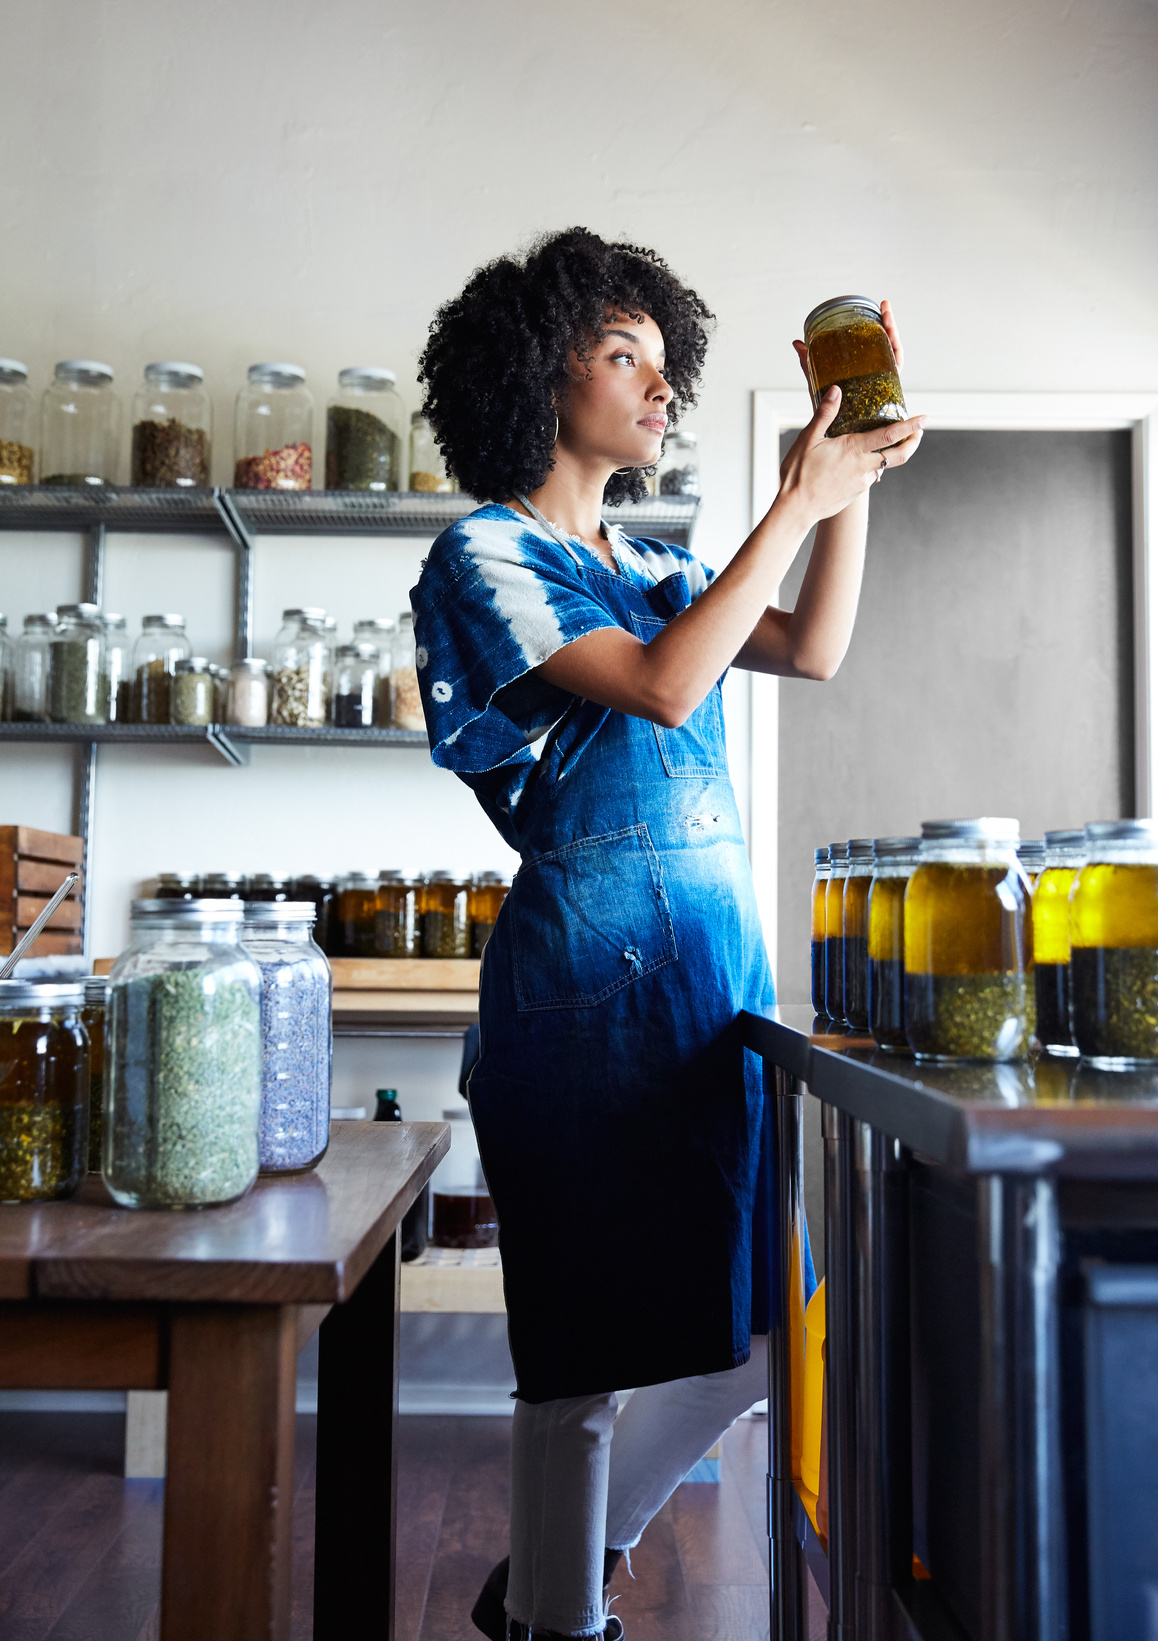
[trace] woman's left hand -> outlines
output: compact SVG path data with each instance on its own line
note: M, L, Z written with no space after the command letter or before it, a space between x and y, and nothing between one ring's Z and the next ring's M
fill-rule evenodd
M903 366L903 350L891 304L885 297L881 302L881 314L883 327L888 335L899 373ZM803 341L797 340L792 343L807 378L807 355L806 346Z

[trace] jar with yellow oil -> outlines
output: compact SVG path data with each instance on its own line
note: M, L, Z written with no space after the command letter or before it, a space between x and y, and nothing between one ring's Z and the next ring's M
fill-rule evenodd
M811 895L811 998L814 1011L821 1016L825 1013L824 981L825 977L825 897L829 874L829 850L826 845L814 850L815 872Z
M834 1022L844 1022L843 975L843 891L848 872L847 842L837 842L829 846L830 869L825 891L825 960L824 1013Z
M868 1026L878 1046L889 1052L908 1053L908 1041L905 1033L904 898L910 876L917 863L920 838L895 836L876 839L873 845L873 869L868 898Z
M1017 855L1031 887L1035 887L1039 877L1045 866L1045 843L1043 839L1024 840L1018 847Z
M851 839L848 844L848 869L842 900L842 949L844 1013L849 1026L866 1031L869 1024L868 1001L868 951L867 904L873 869L873 839Z
M829 437L872 430L906 419L906 411L896 360L884 326L880 306L868 297L847 295L819 304L805 319L806 370L814 408L818 408L825 392L835 384L843 393L839 411L826 432Z
M1016 855L1019 829L1016 819L986 818L923 823L919 857L905 893L904 917L906 1037L914 1054L920 1059L1005 1061L1023 1057L1027 1047L1028 881Z
M1095 1066L1115 1071L1158 1062L1158 820L1122 820L1090 824L1084 829L1085 862L1076 875L1070 898L1072 1017L1074 1039L1081 1056Z
M1077 873L1085 861L1085 841L1082 829L1047 831L1044 840L1044 863L1035 883L1032 904L1032 935L1036 1013L1036 1041L1050 1055L1075 1056L1078 1051L1072 1033L1071 996L1070 895Z

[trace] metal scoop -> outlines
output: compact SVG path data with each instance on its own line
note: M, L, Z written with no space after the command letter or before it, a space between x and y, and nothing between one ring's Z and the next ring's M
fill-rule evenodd
M37 917L31 926L21 938L10 955L0 965L0 980L6 980L12 977L15 966L30 948L55 911L79 881L79 873L73 872L67 875L62 884Z

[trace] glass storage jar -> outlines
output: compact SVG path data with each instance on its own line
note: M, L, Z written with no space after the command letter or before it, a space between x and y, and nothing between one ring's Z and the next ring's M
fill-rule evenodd
M245 657L234 662L230 672L227 718L228 724L240 727L265 727L269 717L269 667L264 659L253 657Z
M699 496L701 492L696 434L676 429L667 433L657 468L657 492L663 496Z
M866 431L904 420L907 414L895 358L877 302L861 296L843 296L821 303L805 320L806 368L814 409L818 409L824 393L833 385L840 386L842 397L838 412L828 429L828 437Z
M867 1029L869 1024L868 987L868 895L873 872L874 844L873 839L851 839L848 844L848 870L842 897L842 948L844 1013L848 1025L861 1030Z
M306 874L287 880L285 887L288 900L295 901L308 901L314 908L313 938L324 954L333 955L333 937L335 886L332 881L320 878L313 874Z
M811 940L810 947L811 969L811 1000L814 1011L819 1015L825 1015L824 983L825 969L825 896L829 874L829 850L827 846L821 846L814 851L815 870L811 894Z
M198 898L193 889L194 879L184 873L162 872L157 875L152 899L187 900Z
M1017 857L1018 823L1008 818L988 818L924 823L918 861L906 890L904 909L906 1030L909 1046L920 1059L1004 1061L1021 1057L1026 1050L1029 886Z
M375 723L381 726L389 726L392 722L392 700L390 688L390 677L393 644L396 627L395 621L389 617L363 618L353 624L353 640L354 644L372 644L379 652L379 671Z
M344 368L339 374L338 393L327 406L326 489L382 492L403 490L407 420L403 403L395 388L395 372L381 367L364 366Z
M241 902L142 900L131 904L131 943L111 971L107 1012L103 1176L116 1202L134 1208L194 1208L228 1203L242 1195L257 1177L261 1082L261 971L240 945L244 910Z
M35 449L33 442L33 400L27 385L27 370L23 362L0 357L0 485L30 485L34 482Z
M207 488L210 482L212 410L210 398L204 387L202 368L185 362L156 362L145 365L143 384L136 393L132 406L131 485L161 488Z
M266 363L250 366L246 384L236 398L234 487L251 489L308 490L311 486L314 403L306 384L306 372L296 364Z
M379 875L376 899L375 930L375 955L387 958L421 958L421 925L418 907L418 886L395 870L383 870Z
M105 1026L108 980L106 976L89 976L83 980L84 1001L81 1018L89 1043L89 1081L87 1171L99 1173L101 1168L101 1146L103 1131L103 1074L105 1054Z
M825 961L824 1012L834 1022L844 1022L843 977L843 899L844 885L848 872L848 853L847 842L837 842L829 846L829 876L825 891Z
M201 876L193 880L194 899L223 899L241 901L243 897L240 877L236 874L224 872L213 872Z
M1035 884L1032 902L1032 932L1036 1005L1036 1039L1048 1053L1065 1056L1077 1055L1071 1020L1070 894L1078 871L1085 861L1085 834L1081 829L1046 832L1044 840L1044 864Z
M105 634L104 663L105 676L104 690L107 718L109 722L128 722L132 721L133 687L130 652L125 616L106 612L102 617Z
M480 958L492 933L500 910L509 892L509 884L502 874L495 872L482 872L470 882L468 897L468 915L470 930L470 956Z
M372 957L376 955L376 927L378 879L363 872L352 872L339 879L336 886L337 954L344 957Z
M331 646L325 627L325 614L321 610L307 608L283 612L283 627L276 640L273 654L270 720L273 725L296 727L321 727L327 723L331 683Z
M286 880L277 875L259 872L251 874L242 881L241 888L242 898L247 902L261 902L265 903L284 902L288 899Z
M445 871L435 871L427 880L422 900L422 922L423 956L427 958L468 958L471 954L468 906L469 886Z
M98 605L87 603L61 605L57 612L57 624L51 635L48 696L50 721L64 724L103 723L107 721L107 685L105 673L105 629Z
M420 411L411 416L410 435L410 466L409 483L411 492L436 493L454 493L458 487L454 479L450 476L430 423Z
M1121 820L1087 824L1084 835L1085 864L1079 868L1070 895L1070 920L1073 1036L1082 1058L1100 1068L1114 1070L1147 1065L1158 1060L1158 820Z
M400 615L392 647L390 686L394 727L412 731L425 731L426 727L418 684L413 614L408 610Z
M869 1028L878 1046L891 1052L909 1052L905 1029L904 906L906 887L917 861L920 839L913 837L887 837L874 840L874 861L868 901L868 982Z
M431 1178L432 1209L431 1244L436 1247L466 1249L498 1247L497 1215L482 1170L477 1139L466 1103L459 1107L443 1110L442 1117L450 1126L450 1147Z
M372 644L356 643L338 647L335 653L332 706L332 720L335 727L346 728L374 727L378 721L380 673L380 651Z
M298 1172L315 1167L326 1151L329 1136L332 1046L331 999L332 983L329 963L311 935L315 909L311 902L251 902L246 903L243 946L261 972L262 1090L259 1161L261 1172Z
M8 721L11 717L13 678L13 663L12 648L8 633L8 619L6 614L0 613L0 722Z
M213 722L226 723L231 683L231 670L216 663L210 663L209 671L213 681Z
M1018 846L1017 853L1019 861L1031 886L1035 885L1038 877L1044 866L1045 845L1043 840L1025 840Z
M12 691L11 718L19 722L48 722L48 683L51 640L56 624L55 612L25 615L21 633L12 646Z
M185 631L185 617L178 614L154 614L143 617L141 634L134 647L133 661L134 681L134 718L138 724L170 725L172 709L172 684L178 662L191 657L191 646Z
M113 370L99 361L74 360L57 363L53 381L41 399L40 482L45 485L77 486L111 484L117 477L120 405L113 388Z
M83 982L0 981L0 1202L35 1202L65 1197L75 1192L86 1170L90 1087L89 1041L81 1016L84 1000Z
M206 657L191 657L177 660L171 684L171 722L175 725L203 726L215 721L215 682L210 663Z

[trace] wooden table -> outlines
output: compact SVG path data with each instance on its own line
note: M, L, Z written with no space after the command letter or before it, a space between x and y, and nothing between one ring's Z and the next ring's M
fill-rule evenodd
M100 1181L90 1177L76 1198L62 1203L0 1207L0 1388L168 1389L168 1471L165 1491L161 1641L283 1641L289 1635L296 1368L297 1350L320 1324L314 1636L320 1641L393 1637L399 1282L397 1225L449 1146L447 1125L334 1123L329 1151L316 1172L262 1180L237 1205L201 1212L124 1211L111 1204Z

